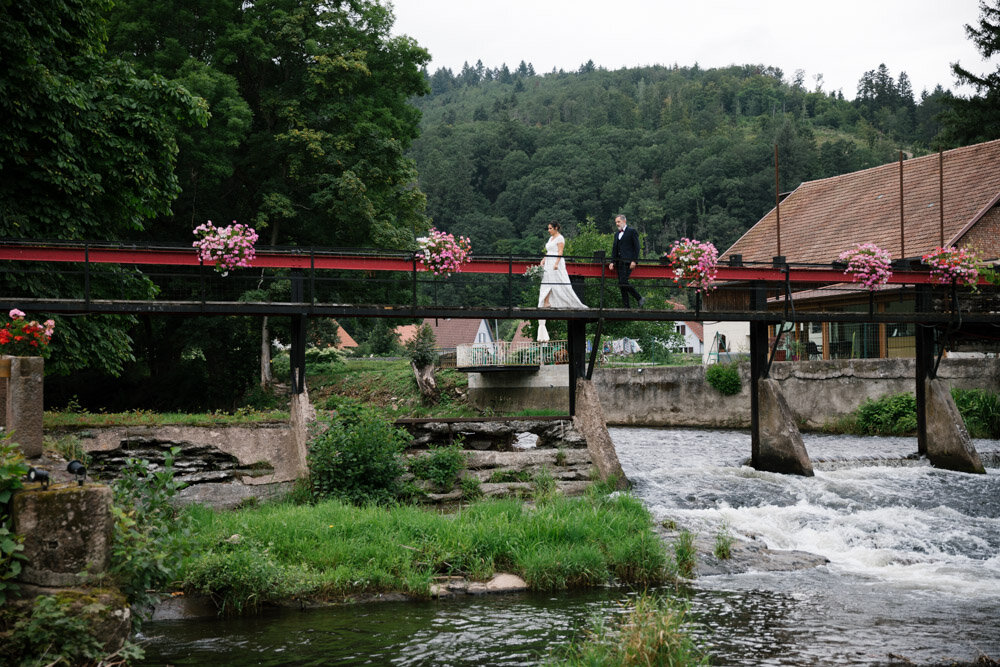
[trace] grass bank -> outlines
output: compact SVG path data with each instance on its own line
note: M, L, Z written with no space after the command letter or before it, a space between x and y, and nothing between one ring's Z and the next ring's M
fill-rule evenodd
M518 500L483 500L446 515L410 506L358 508L335 500L311 505L276 504L220 513L203 507L191 508L195 557L183 568L182 583L187 591L209 594L226 614L239 614L291 596L329 601L394 591L427 598L435 575L459 575L482 581L501 571L520 575L532 590L552 590L598 585L610 582L648 587L669 579L672 571L663 545L654 530L652 517L640 501L627 494L604 495L596 485L587 496L570 498L554 495L531 506Z

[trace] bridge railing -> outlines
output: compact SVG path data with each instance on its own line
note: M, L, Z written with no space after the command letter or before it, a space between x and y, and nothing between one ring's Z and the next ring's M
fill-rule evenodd
M456 347L456 366L460 368L481 367L535 367L548 364L568 363L567 341L534 342L530 341L498 341L484 343L462 344Z

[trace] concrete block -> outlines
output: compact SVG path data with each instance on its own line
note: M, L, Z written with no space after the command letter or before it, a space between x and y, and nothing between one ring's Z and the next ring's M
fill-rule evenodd
M42 455L43 449L43 391L44 359L40 357L22 357L12 356L5 358L10 360L10 376L7 380L5 414L5 428L13 433L13 440L18 443L25 458L34 458Z
M71 586L81 583L77 575L85 570L91 574L104 573L109 565L113 523L111 511L112 493L110 487L94 484L53 485L47 490L22 490L15 494L12 501L13 532L24 535L24 554L27 560L19 578L22 582L43 586Z
M964 425L964 421L955 404L948 385L938 378L927 379L925 386L927 442L927 457L935 467L962 472L985 474L985 469Z
M759 434L759 450L755 467L759 470L780 473L813 476L814 472L795 419L776 381L767 377L758 382Z

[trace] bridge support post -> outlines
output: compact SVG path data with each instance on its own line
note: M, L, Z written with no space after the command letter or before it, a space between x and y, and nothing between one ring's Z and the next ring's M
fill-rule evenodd
M751 344L751 466L757 470L807 476L813 476L813 469L794 416L776 382L768 377L767 354L768 350L767 321L755 321L750 322ZM753 292L753 310L766 310L766 289L761 285L755 285Z
M927 434L927 399L926 392L927 380L935 378L934 357L934 342L936 329L930 325L924 325L917 323L915 327L915 361L916 379L915 390L918 445L918 454L926 456L928 451ZM930 311L930 289L926 284L916 286L915 307L917 313Z
M755 320L750 322L750 374L751 422L751 467L757 468L760 457L760 411L758 387L761 379L767 376L767 352L768 348L767 323ZM751 310L760 311L766 310L766 291L763 285L756 282L752 287L751 298Z
M586 378L586 339L585 322L581 320L568 320L568 354L569 376L569 410L571 417L576 415L576 387L578 378Z
M291 315L291 339L290 360L292 393L297 395L303 393L305 389L305 356L307 319L305 313ZM292 272L291 283L291 301L299 303L304 302L304 289L302 272L297 270Z

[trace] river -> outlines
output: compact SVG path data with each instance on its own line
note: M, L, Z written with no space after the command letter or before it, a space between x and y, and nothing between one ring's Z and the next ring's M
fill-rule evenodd
M904 457L916 451L916 439L804 435L806 447L817 469L813 478L760 473L744 465L751 450L747 432L676 429L611 428L611 435L635 492L658 520L671 519L709 539L721 530L772 549L805 551L826 558L826 565L793 571L761 571L697 576L688 590L692 631L717 665L931 665L972 662L983 654L1000 661L1000 468L989 467L985 476L942 471ZM535 665L553 647L575 637L594 615L620 614L631 592L610 588L565 595L511 595L416 603L387 603L307 611L276 610L255 618L146 623L143 630L148 665L303 665L348 664L446 665ZM1000 441L976 440L975 445L987 462L1000 458Z

